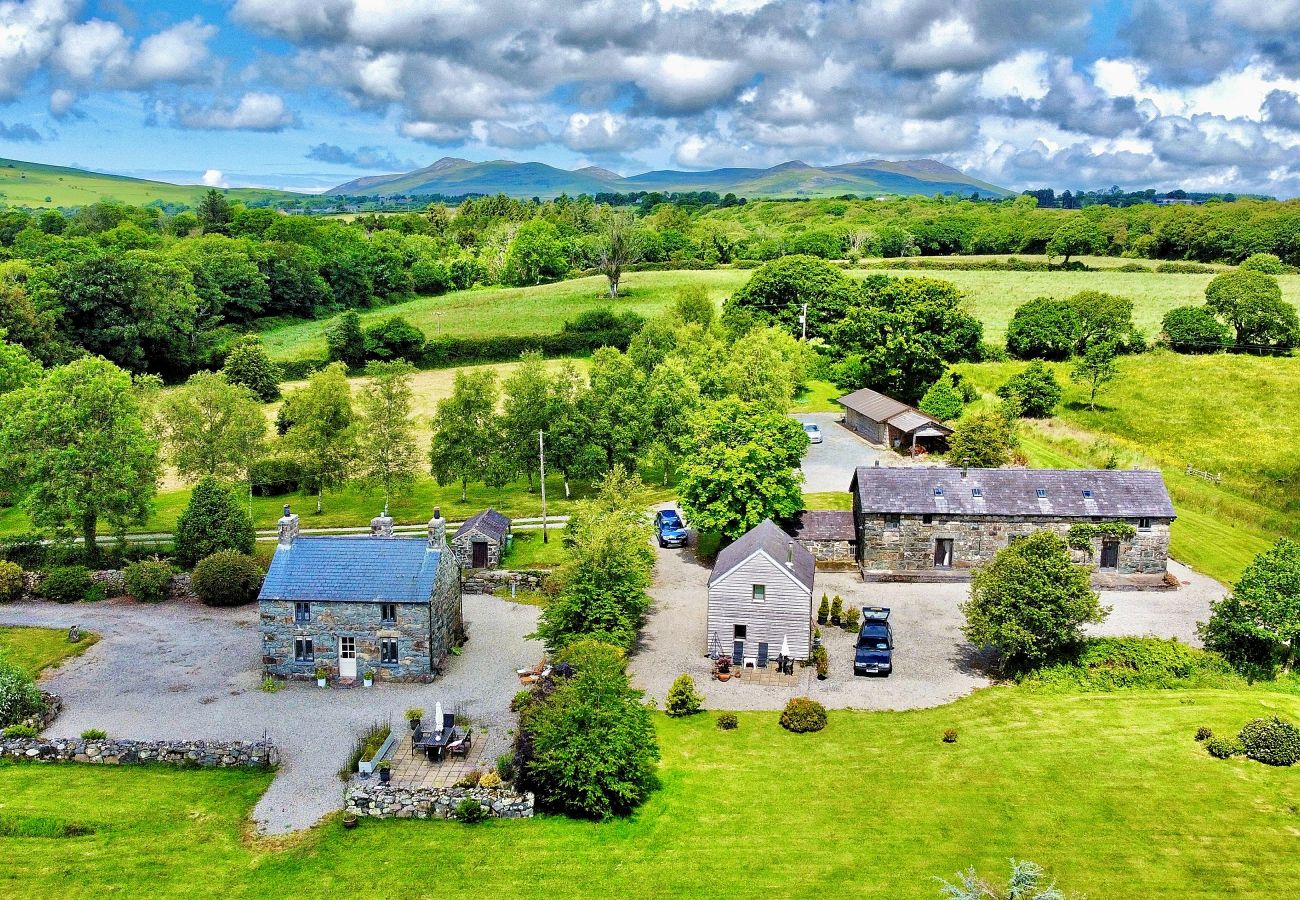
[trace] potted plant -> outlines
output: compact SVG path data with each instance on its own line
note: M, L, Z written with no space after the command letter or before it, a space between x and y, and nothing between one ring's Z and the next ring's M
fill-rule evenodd
M356 828L358 823L358 817L354 814L347 814L343 820L343 828L350 830Z
M323 666L316 666L314 674L318 686L323 688L327 686L328 670Z
M814 651L814 661L816 668L818 680L826 680L829 674L829 659L827 650L824 646L818 645Z
M379 773L379 778L381 783L386 784L390 782L391 776L391 762L388 760L383 760L377 764L376 768Z
M827 594L823 593L817 612L817 621L818 625L824 625L828 622L830 606Z
M730 655L722 655L717 658L715 665L715 673L718 680L725 682L730 680L731 676L731 667L732 661Z
M423 708L410 708L405 711L405 716L408 721L411 730L414 731L419 728L424 712Z
M830 621L832 625L838 626L841 624L842 612L842 600L839 595L836 595L831 602L830 611Z
M370 670L363 671L363 682L365 687L370 687L373 685L374 677L374 672Z

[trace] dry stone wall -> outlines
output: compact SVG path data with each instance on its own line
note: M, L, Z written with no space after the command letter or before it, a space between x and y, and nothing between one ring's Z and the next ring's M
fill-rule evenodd
M354 787L349 790L345 799L346 814L379 818L435 818L448 819L455 818L457 806L466 799L476 800L488 810L490 818L529 818L534 813L534 794L520 793L504 788L430 788L404 788L391 784L374 783Z
M268 769L276 767L280 761L278 751L272 742L170 741L150 742L114 739L0 738L0 757L38 762L70 762L113 765L117 764L158 763L189 768L247 768Z

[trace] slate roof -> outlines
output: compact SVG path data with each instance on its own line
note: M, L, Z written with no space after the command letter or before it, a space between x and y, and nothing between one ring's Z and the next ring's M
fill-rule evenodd
M764 551L778 564L785 565L793 539L768 518L721 551L717 556L709 581L710 586L729 573L742 565L757 552ZM788 569L811 593L815 568L815 557L805 548L794 541L793 546L793 565Z
M888 396L867 388L864 388L839 398L837 402L842 406L877 422L886 423L908 434L927 425L941 429L944 435L952 434L952 429L920 411Z
M1129 518L1142 517L1174 519L1175 513L1160 471L1141 470L969 469L930 467L863 467L857 467L853 484L863 513L941 513L967 515Z
M506 533L510 529L511 520L494 509L488 508L467 519L457 530L454 537L458 538L463 534L476 530L498 542L503 541Z
M793 536L798 540L823 541L856 541L856 535L852 511L822 510L820 511L803 511L793 525Z
M277 547L258 600L284 600L362 602L428 603L433 593L441 551L429 549L427 539L322 536L300 537L290 545Z

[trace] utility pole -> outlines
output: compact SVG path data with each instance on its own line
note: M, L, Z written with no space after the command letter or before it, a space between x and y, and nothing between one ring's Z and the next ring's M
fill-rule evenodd
M807 337L807 326L808 304L806 301L802 304L802 309L800 317L801 329L802 335L801 339L806 343Z
M539 429L539 453L540 483L542 514L543 540L544 544L548 543L546 507L545 466L544 449L544 432Z

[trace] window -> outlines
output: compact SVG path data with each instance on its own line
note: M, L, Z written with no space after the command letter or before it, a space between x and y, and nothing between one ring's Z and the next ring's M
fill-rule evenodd
M294 642L294 656L295 662L304 663L314 662L314 649L312 639L308 638L296 638Z
M381 619L384 624L395 624L397 620L397 604L393 603L383 603L381 606Z
M399 651L399 644L397 639L380 639L380 649L381 663L386 664L394 664L398 663Z
M1093 491L1089 489L1082 489L1082 495L1084 499L1093 499Z
M753 602L760 603L765 601L765 585L756 584L752 586L752 598Z
M1047 496L1047 490L1044 488L1036 488L1036 496L1041 499L1046 498Z
M935 497L944 497L944 489L940 486L935 486L933 492Z
M973 487L971 490L971 494L972 498L982 498L982 488L978 487Z
M1138 530L1150 530L1152 525L1150 518L1144 517L1138 519Z
M733 640L743 640L747 638L747 626L738 624L733 626Z
M932 524L933 520L933 514L924 514L922 517L923 524Z
M309 602L295 602L295 613L294 617L296 623L309 623L311 620L311 606Z
M901 520L901 514L889 513L884 515L884 525L888 528L896 528L900 526Z

